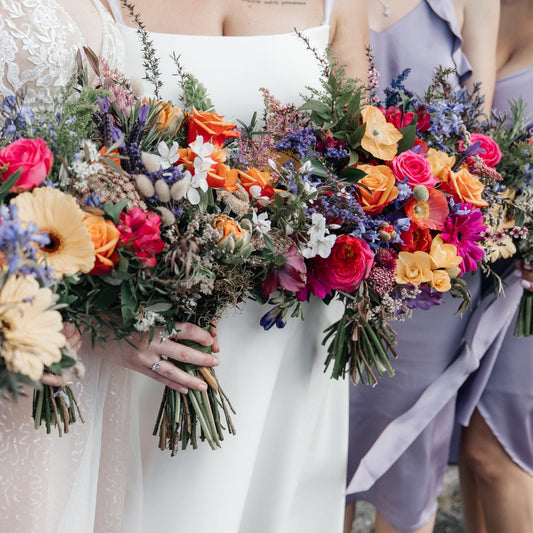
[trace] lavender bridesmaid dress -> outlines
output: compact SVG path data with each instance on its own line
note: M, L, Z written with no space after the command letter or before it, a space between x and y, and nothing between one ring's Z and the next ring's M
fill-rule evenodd
M494 328L498 328L502 316L513 316L501 330L494 342L484 353L478 356L483 358L480 367L469 379L459 393L457 409L457 419L461 425L467 426L476 407L498 440L515 463L526 472L533 476L533 337L514 337L513 331L522 290L518 279L508 274L505 278L508 285L505 297L495 299L491 293L483 299L493 301L492 306L500 312L494 313L497 323L487 319L480 322L478 328L478 335L482 335ZM493 107L501 111L509 111L509 100L522 98L527 107L530 122L533 123L533 94L530 89L533 84L533 65L515 72L497 81L494 96Z
M392 324L398 333L398 359L393 363L396 373L393 378L383 377L374 388L360 386L350 387L350 429L347 501L363 500L371 502L392 526L403 531L411 531L424 525L436 511L438 495L441 489L453 427L457 390L477 365L465 336L466 328L480 293L480 276L476 274L467 277L474 301L472 308L462 319L455 313L460 302L446 294L441 304L428 311L417 311L410 321ZM430 83L435 68L440 65L453 66L457 72L455 83L460 84L470 73L470 65L461 50L462 41L451 2L447 0L433 1L425 0L390 28L381 33L371 32L371 45L375 53L375 60L383 88L406 67L412 68L405 85L418 93L423 93Z

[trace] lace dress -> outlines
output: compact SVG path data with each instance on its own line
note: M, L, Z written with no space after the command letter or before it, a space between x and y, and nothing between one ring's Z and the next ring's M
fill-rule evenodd
M86 367L86 378L74 386L75 394L82 407L85 424L77 423L72 426L71 433L60 438L54 433L47 435L44 429L35 430L31 416L31 390L27 390L29 395L15 401L7 399L0 400L0 531L12 533L89 533L93 531L95 503L103 421L103 400L108 392L106 424L117 430L124 419L117 391L125 387L126 372L98 358L84 357L82 348L81 358ZM67 82L75 71L75 51L87 42L68 11L54 0L0 0L0 94L8 95L22 89L26 90L26 101L33 106L47 105L59 88ZM103 37L99 53L109 59L110 65L123 69L124 44L110 16L98 1L93 0L94 28L100 25ZM102 482L111 487L117 477L121 476L118 465L104 472ZM108 439L112 441L113 433L108 430ZM105 449L113 450L111 443Z

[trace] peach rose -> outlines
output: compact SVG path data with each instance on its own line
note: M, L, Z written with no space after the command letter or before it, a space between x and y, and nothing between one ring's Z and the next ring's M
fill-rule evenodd
M94 245L96 254L94 267L89 274L97 275L108 274L119 261L119 256L116 250L116 246L120 237L120 233L113 222L97 215L85 213L83 221L89 232Z
M358 182L366 186L359 189L361 196L360 203L364 211L370 215L378 214L399 195L399 191L395 184L396 182L395 177L391 169L385 165L360 165L356 167L362 170L367 174Z
M449 274L444 270L440 270L438 269L433 271L433 278L431 284L437 291L442 292L448 292L451 288L451 282Z
M399 253L396 265L396 282L399 284L411 284L418 285L425 282L429 282L433 281L432 262L430 255L421 251L417 251L413 253L403 251Z
M482 199L482 195L484 187L477 176L469 172L467 168L463 167L457 173L448 168L444 169L441 176L441 190L449 193L453 196L455 201L463 203L470 203L478 207L484 207L489 205L486 201Z
M217 114L193 109L193 113L188 116L189 120L187 139L187 144L193 142L199 134L203 138L204 142L210 142L221 147L227 138L240 137L240 131L236 130L236 125L224 121L222 116Z

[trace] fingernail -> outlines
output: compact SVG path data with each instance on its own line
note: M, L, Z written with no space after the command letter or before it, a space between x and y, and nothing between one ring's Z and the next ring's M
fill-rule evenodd
M203 392L207 391L208 387L208 385L206 383L202 382L199 386L199 390Z
M518 269L514 270L512 274L516 277L521 277L522 275L522 271Z
M525 289L530 289L531 287L531 283L529 281L522 279L520 283L521 286Z
M530 264L523 264L523 267L525 270L532 271L532 265Z
M213 356L212 358L213 366L217 366L221 363L220 362L218 358Z

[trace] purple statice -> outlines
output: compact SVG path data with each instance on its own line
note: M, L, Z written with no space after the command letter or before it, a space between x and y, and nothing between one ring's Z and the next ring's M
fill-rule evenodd
M463 203L460 215L459 212L452 213L445 219L441 235L444 242L455 245L457 249L457 254L464 259L460 266L461 274L472 271L476 271L478 267L477 263L483 258L484 250L476 244L483 240L483 237L487 228L483 223L483 214L479 209L471 210L471 206Z
M437 305L440 305L441 301L442 301L443 293L432 289L429 285L423 284L418 286L419 293L413 298L408 299L404 302L409 309L417 309L428 310Z
M282 151L293 152L300 160L312 154L317 142L315 131L311 128L304 128L299 130L291 131L274 146L275 150Z
M47 234L42 232L34 223L23 224L18 218L18 208L14 205L7 206L1 205L0 210L0 252L8 267L7 274L12 275L18 273L32 276L48 285L52 282L52 269L38 262L38 253L39 249L49 244L50 240Z

